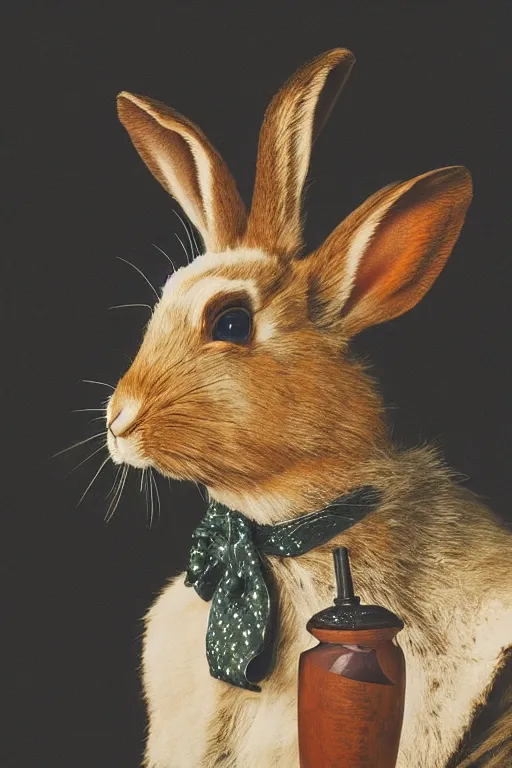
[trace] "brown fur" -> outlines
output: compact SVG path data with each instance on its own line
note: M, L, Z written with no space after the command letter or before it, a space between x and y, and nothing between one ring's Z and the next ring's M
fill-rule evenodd
M301 198L307 165L307 160L312 144L322 129L349 74L354 62L353 54L345 49L336 49L318 57L298 70L272 100L266 113L260 134L254 193L246 239L248 247L261 247L269 252L284 255L295 255L302 246L301 209ZM302 159L306 160L306 167L302 173L299 167ZM302 157L298 156L301 149Z
M169 279L133 365L119 383L108 407L109 446L115 461L155 467L168 476L204 483L210 495L260 522L275 522L321 507L342 493L368 482L383 490L381 507L334 541L297 559L270 558L279 593L281 622L277 666L259 694L232 688L210 677L203 657L208 605L184 587L182 574L169 584L148 614L144 653L144 683L150 723L146 763L148 767L297 768L296 726L297 661L312 640L304 628L308 617L332 601L333 583L330 550L339 543L349 547L357 589L364 601L383 605L400 615L406 626L397 639L405 653L408 682L398 768L447 768L450 760L467 768L476 760L491 768L510 756L510 682L505 685L493 716L489 714L506 648L512 644L511 534L467 491L461 488L431 449L400 451L390 442L382 401L370 376L349 351L350 338L365 327L399 316L420 301L442 269L462 226L472 193L470 174L463 168L444 168L384 188L356 210L306 259L295 258L301 246L300 201L312 144L354 62L351 53L339 48L313 60L288 81L270 104L261 132L254 199L248 221L225 164L197 127L162 104L126 94L119 96L120 115L142 157L159 180L190 214L207 244L207 253ZM234 300L252 308L253 328L247 344L212 341L211 332L217 313ZM116 419L125 412L132 416L116 429Z
M130 134L131 139L154 176L173 196L180 196L175 184L165 175L155 158L158 152L162 152L173 167L176 179L184 193L195 204L196 218L187 211L196 226L202 230L206 246L211 251L219 252L238 244L246 227L246 212L235 183L223 160L200 129L185 117L161 102L123 92L118 97L118 116ZM223 195L214 195L210 222L204 204L204 194L198 173L194 153L194 146L199 146L205 151L210 163L211 180L210 184L223 190ZM150 133L153 140L148 144L145 137Z
M475 711L473 723L464 736L454 757L446 768L470 768L475 765L479 768L505 768L512 765L512 645L504 651L499 661L499 670L490 687L486 702Z

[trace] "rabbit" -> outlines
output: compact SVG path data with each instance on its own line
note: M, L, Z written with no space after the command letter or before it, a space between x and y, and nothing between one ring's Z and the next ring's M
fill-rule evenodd
M271 100L260 131L253 202L248 214L225 163L198 126L163 103L123 91L118 97L118 116L149 170L178 203L204 240L204 252L167 279L133 363L120 379L107 405L107 443L113 463L154 468L166 477L202 484L213 499L259 524L274 524L322 508L340 495L366 484L378 488L382 500L371 513L330 541L298 557L267 557L279 593L280 623L275 666L256 693L212 677L204 650L210 604L185 585L184 573L172 578L147 614L143 647L142 676L149 723L144 765L148 768L299 768L297 729L297 671L299 654L316 643L306 629L308 618L331 603L334 589L331 552L337 546L349 547L355 584L363 602L386 606L406 624L397 641L405 654L407 677L405 709L397 767L404 768L494 767L512 765L512 611L511 532L471 493L461 486L433 447L402 448L392 445L381 397L366 366L351 353L350 340L364 329L402 315L418 303L441 272L458 237L472 196L471 174L463 167L445 167L382 188L347 217L314 252L304 255L301 202L312 146L324 125L356 59L350 51L339 48L324 53L300 68Z

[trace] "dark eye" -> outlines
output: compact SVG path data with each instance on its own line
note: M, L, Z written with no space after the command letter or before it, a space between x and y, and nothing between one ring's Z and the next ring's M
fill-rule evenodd
M215 341L225 341L235 343L243 343L247 341L251 332L251 315L245 308L234 308L225 311L217 317L214 323L212 333L212 339Z

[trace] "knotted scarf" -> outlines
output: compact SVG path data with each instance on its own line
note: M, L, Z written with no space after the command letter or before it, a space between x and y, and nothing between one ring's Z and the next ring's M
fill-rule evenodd
M215 501L211 502L203 519L194 532L185 584L194 587L198 595L205 601L211 601L206 639L206 653L211 675L232 685L253 691L262 690L256 683L270 674L274 663L278 624L276 591L266 556L297 557L325 543L363 518L377 506L380 500L380 493L371 486L365 486L338 498L323 509L273 525L259 525L249 520L239 512Z

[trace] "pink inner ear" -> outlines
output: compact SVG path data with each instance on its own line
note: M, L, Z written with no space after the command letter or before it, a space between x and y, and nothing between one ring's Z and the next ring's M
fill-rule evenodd
M353 287L349 297L342 309L341 314L342 317L346 316L359 301L361 297L370 292L371 286L377 282L382 270L376 265L373 270L369 270L361 277L357 276Z
M422 276L431 270L437 260L439 263L439 272L444 262L441 256L442 236L451 217L449 208L441 208L429 200L414 201L414 195L407 195L387 212L362 258L356 274L354 286L343 312L344 316L360 301L369 295L378 303L384 303L401 291L408 293L413 297L418 293L422 295Z

